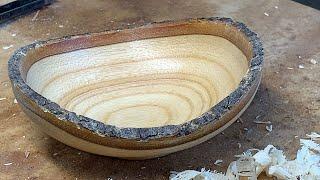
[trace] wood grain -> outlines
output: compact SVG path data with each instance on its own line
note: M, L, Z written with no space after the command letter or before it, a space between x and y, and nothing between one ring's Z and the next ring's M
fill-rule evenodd
M45 97L57 103L66 109L102 122L120 127L157 127L165 125L174 125L181 124L199 116L224 98L236 88L248 69L248 62L243 52L226 39L217 36L207 35L178 35L180 36L165 37L133 41L79 50L47 57L33 64L27 74L26 82L34 90Z

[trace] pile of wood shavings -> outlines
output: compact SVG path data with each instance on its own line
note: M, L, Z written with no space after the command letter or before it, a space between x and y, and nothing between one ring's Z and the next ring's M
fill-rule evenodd
M295 160L287 160L282 150L279 150L272 145L268 145L264 150L258 150L256 154L252 155L250 150L240 155L238 160L233 162L230 164L226 173L220 173L216 171L205 170L204 168L200 171L188 170L178 173L173 171L169 179L172 180L189 180L193 179L210 180L236 180L246 176L249 179L256 179L260 173L265 172L267 176L279 179L302 180L309 180L320 179L320 145L315 142L320 140L320 134L313 132L306 135L311 139L300 139L300 143L301 147L298 151Z

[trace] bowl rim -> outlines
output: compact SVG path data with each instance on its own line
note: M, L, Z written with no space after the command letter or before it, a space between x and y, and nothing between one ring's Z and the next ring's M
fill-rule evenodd
M61 107L57 103L53 102L34 91L23 79L20 70L21 63L28 52L28 51L42 46L53 41L67 40L75 37L88 36L88 34L76 35L50 40L36 42L22 47L15 51L8 61L8 71L9 77L12 83L12 88L18 87L24 95L25 95L45 112L55 116L56 119L73 123L79 128L84 128L95 134L104 137L114 137L126 139L146 140L151 139L158 139L173 136L184 136L192 133L198 129L210 123L217 121L235 105L239 103L243 96L249 91L261 72L262 71L263 59L264 54L262 44L257 34L252 31L243 23L235 21L230 18L218 17L212 17L208 18L192 18L180 20L173 20L141 24L128 28L128 27L119 29L114 32L117 32L123 30L142 27L152 24L172 23L183 22L200 22L202 21L223 23L229 26L232 26L245 35L252 47L252 57L249 61L249 66L247 72L240 82L237 88L221 101L199 116L182 124L176 125L167 125L158 127L144 128L122 128L107 124L87 117L82 115L78 115ZM113 30L102 31L105 32L112 32Z

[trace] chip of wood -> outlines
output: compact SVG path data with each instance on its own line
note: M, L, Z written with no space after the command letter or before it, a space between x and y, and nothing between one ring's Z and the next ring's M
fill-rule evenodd
M214 164L218 166L221 166L223 162L223 160L219 159L215 161Z
M271 124L271 121L254 121L254 123L259 124Z
M6 46L2 47L3 50L7 50L13 47L13 45L8 45L10 46Z
M310 62L310 63L314 65L318 63L317 62L315 59L311 59Z
M271 125L267 125L266 128L267 131L272 132L273 128L273 126Z
M25 153L25 158L27 159L29 157L30 153L29 151L25 151L24 155Z

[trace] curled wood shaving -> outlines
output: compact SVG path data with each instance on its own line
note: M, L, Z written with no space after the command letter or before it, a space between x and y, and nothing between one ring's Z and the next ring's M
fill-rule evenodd
M247 150L243 155L235 156L240 158L230 164L226 173L220 173L216 171L205 170L204 167L201 171L187 170L179 173L177 172L172 172L170 178L172 180L189 180L193 179L212 180L236 180L242 177L249 179L255 179L263 172L265 172L267 176L279 179L294 179L307 180L320 179L320 145L313 141L312 138L319 138L320 134L314 132L309 135L306 135L312 139L300 139L301 148L297 152L296 159L292 160L287 160L283 151L278 149L272 145L268 145L265 149L256 151L258 152L252 156L253 150Z

